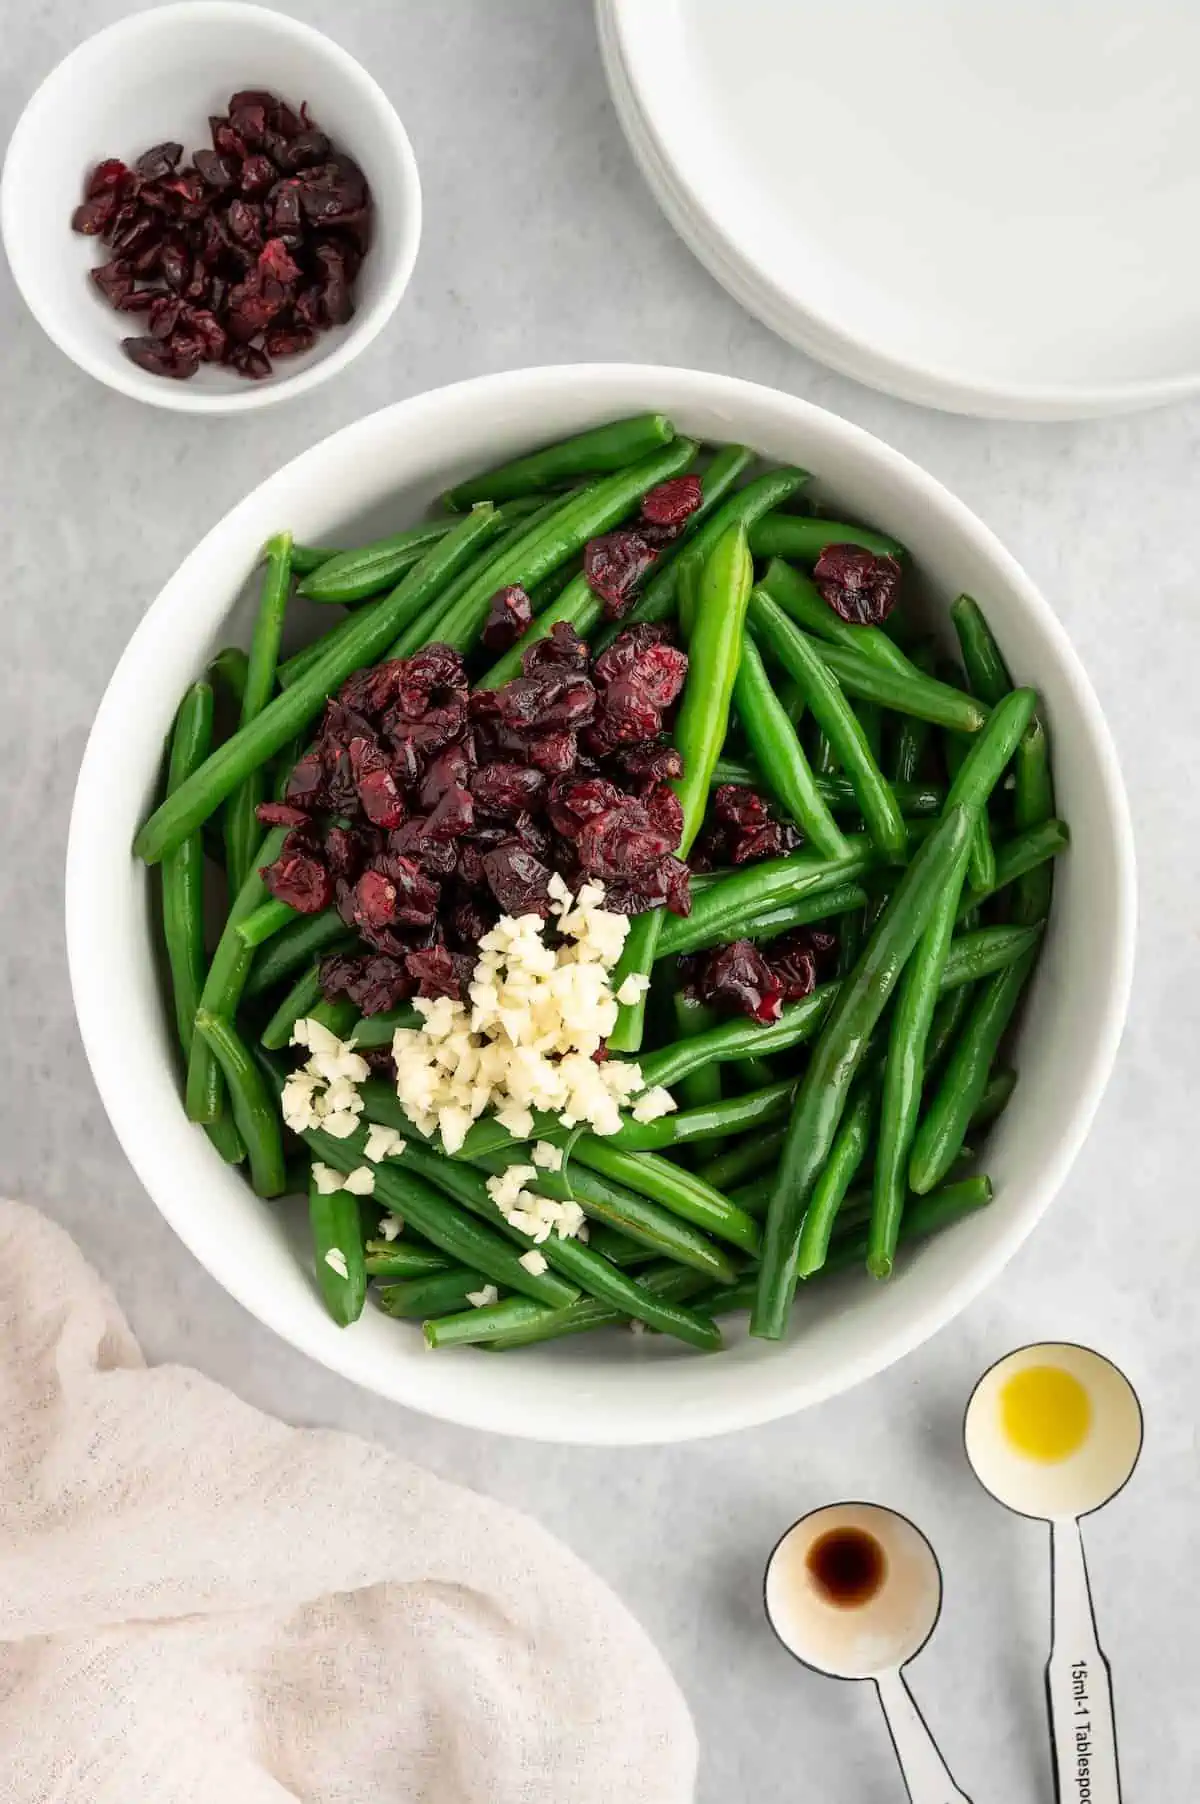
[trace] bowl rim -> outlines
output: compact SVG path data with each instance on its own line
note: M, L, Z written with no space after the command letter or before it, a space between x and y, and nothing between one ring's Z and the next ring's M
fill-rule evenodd
M799 397L739 378L673 366L600 363L535 367L466 379L401 401L357 420L306 450L258 485L206 533L168 580L131 636L101 700L83 755L71 814L65 873L66 933L70 982L83 1044L100 1096L121 1146L156 1207L209 1273L258 1320L329 1369L401 1404L458 1424L562 1444L651 1445L701 1438L764 1424L841 1393L915 1350L962 1310L991 1282L1028 1236L1055 1195L1086 1138L1110 1075L1126 1017L1133 971L1136 924L1136 878L1132 823L1116 750L1095 692L1058 617L990 529L936 478L873 434ZM477 1397L469 1383L431 1402L412 1366L378 1373L354 1353L352 1336L320 1344L314 1321L298 1322L239 1265L239 1257L206 1237L203 1222L177 1201L172 1175L121 1068L128 1052L114 1019L104 961L96 959L91 876L118 856L102 829L108 769L136 701L149 656L213 545L311 465L318 467L400 421L417 435L449 398L552 402L582 387L601 406L607 385L619 406L632 388L651 396L682 385L733 422L755 404L785 409L801 431L806 425L896 476L979 549L1032 613L1089 725L1095 756L1092 768L1112 825L1116 866L1115 937L1100 1030L1081 1054L1075 1106L1062 1123L1054 1154L1022 1192L1001 1236L931 1298L822 1373L797 1369L761 1388L724 1392L687 1411L661 1412L652 1424L609 1414L595 1420L565 1388L552 1407L515 1397ZM687 406L676 392L668 405Z
M343 369L377 337L396 309L412 277L422 234L422 193L416 157L404 125L384 90L352 54L313 25L248 0L172 0L171 4L129 14L87 37L49 70L26 102L9 138L0 175L0 231L15 284L32 317L55 346L86 373L128 398L169 411L207 415L228 415L257 409L308 392ZM272 29L301 43L337 69L379 119L391 143L405 196L397 252L374 300L351 320L338 341L308 366L263 385L247 383L244 390L218 394L198 386L156 378L130 364L106 363L82 332L77 338L48 323L39 304L35 263L16 224L16 183L63 78L75 79L99 47L169 30L180 15L209 19L219 28L247 15L270 21Z

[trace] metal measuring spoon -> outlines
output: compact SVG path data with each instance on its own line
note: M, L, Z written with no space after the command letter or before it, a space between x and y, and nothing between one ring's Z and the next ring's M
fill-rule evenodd
M1016 1350L988 1370L976 1385L965 1414L964 1435L967 1458L983 1486L1010 1511L1050 1522L1052 1618L1051 1652L1045 1675L1058 1798L1099 1804L1119 1804L1121 1795L1109 1664L1098 1642L1079 1519L1101 1508L1124 1487L1136 1465L1143 1441L1143 1415L1131 1383L1110 1361L1090 1349L1067 1343L1039 1343Z
M906 1517L877 1505L847 1501L809 1513L786 1531L768 1559L763 1598L769 1623L785 1648L806 1667L837 1679L874 1681L912 1804L971 1804L954 1782L904 1679L902 1669L926 1645L939 1617L942 1594L942 1574L930 1543Z

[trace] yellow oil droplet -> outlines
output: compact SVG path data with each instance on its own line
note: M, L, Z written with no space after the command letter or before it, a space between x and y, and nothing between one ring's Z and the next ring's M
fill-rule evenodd
M1066 1460L1084 1444L1090 1430L1092 1411L1087 1391L1077 1377L1057 1366L1041 1365L1020 1369L1004 1383L1000 1396L1001 1427L1009 1443L1025 1457L1048 1463Z

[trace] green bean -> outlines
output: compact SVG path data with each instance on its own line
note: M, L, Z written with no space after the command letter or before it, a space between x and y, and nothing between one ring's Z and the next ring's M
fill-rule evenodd
M791 904L858 879L877 865L877 854L864 834L847 839L847 854L836 861L804 851L752 865L718 877L694 895L691 915L666 921L658 942L658 956L681 955L709 943L736 938L769 908Z
M195 1017L196 1035L205 1042L219 1063L231 1099L234 1120L247 1152L252 1185L259 1196L270 1197L282 1194L285 1188L285 1170L279 1114L252 1057L230 1020L210 1014L201 1006Z
M487 1281L482 1273L459 1267L402 1282L381 1286L374 1292L374 1299L385 1313L394 1318L422 1321L460 1307L471 1293L483 1290Z
M591 589L585 575L579 574L547 608L535 608L536 618L521 638L493 664L475 686L480 689L494 689L521 674L524 653L536 643L550 635L555 624L568 623L582 638L588 638L602 619L603 603ZM721 447L702 476L703 499L668 552L661 554L657 567L660 572L665 558L675 559L754 457L744 446Z
M962 1144L970 1122L986 1090L990 1069L1037 957L1035 951L986 981L980 988L916 1134L909 1166L909 1186L919 1194L926 1194L941 1181Z
M1002 1067L992 1072L968 1125L969 1129L976 1129L990 1125L1004 1112L1016 1087L1018 1075L1013 1068Z
M201 823L248 774L258 768L319 713L325 701L351 673L375 660L386 648L400 625L424 607L474 555L482 539L495 531L495 510L486 509L471 513L434 546L388 598L354 619L352 630L310 670L214 752L198 770L156 810L137 835L134 852L148 863L155 863L183 837Z
M369 1080L358 1087L366 1120L395 1128L422 1148L439 1157L451 1158L443 1150L437 1137L423 1133L401 1105L393 1086L377 1080ZM494 1119L483 1119L472 1124L462 1146L452 1157L455 1162L467 1163L486 1154L503 1153L511 1159L522 1144ZM547 1131L560 1131L557 1117L534 1114L535 1137L546 1137ZM357 1030L364 1024L351 1022L357 1043Z
M877 1086L872 1076L859 1082L847 1103L845 1113L830 1146L828 1156L813 1186L810 1199L804 1214L795 1255L795 1268L801 1280L824 1265L835 1224L847 1193L865 1157L875 1121L878 1098Z
M260 1044L270 1050L281 1050L289 1045L296 1022L302 1018L308 1018L323 998L320 980L320 964L315 962L308 971L302 973L280 1002L260 1034Z
M480 1272L485 1280L553 1305L572 1301L579 1292L555 1271L538 1274L528 1272L507 1239L449 1205L442 1192L408 1169L407 1155L404 1166L392 1160L376 1164L374 1198L461 1265ZM345 1139L336 1139L319 1130L307 1130L301 1138L319 1160L346 1174L366 1163L364 1129Z
M642 1056L639 1062L646 1085L674 1086L682 1076L711 1060L724 1062L786 1050L812 1037L837 995L837 984L821 985L803 1000L783 1007L779 1020L766 1026L750 1020L731 1020L708 1032Z
M683 824L678 847L679 857L686 857L702 823L707 804L710 775L726 737L732 694L743 642L743 625L754 573L742 523L726 530L704 561L694 629L689 640L689 668L673 736L683 761L683 775L673 784L682 808ZM614 992L632 975L650 976L665 912L657 908L635 917L612 980ZM634 1003L620 1006L617 1021L607 1040L611 1051L634 1052L640 1047L644 1026L645 996Z
M252 951L289 926L297 918L296 911L290 904L270 896L238 925L237 932L244 945Z
M942 973L940 987L942 993L972 984L1007 968L1039 945L1044 924L1038 923L1028 928L1005 925L959 933L952 942Z
M317 1280L328 1313L339 1327L351 1326L362 1315L367 1287L365 1257L358 1198L342 1188L326 1195L318 1188L315 1164L310 1174L308 1191L310 1228Z
M964 871L956 868L936 900L928 926L900 981L885 1066L879 1146L875 1163L872 1217L868 1237L868 1269L879 1279L890 1274L907 1188L907 1170L917 1128L924 1080L926 1048L938 995L950 954ZM961 804L971 809L974 820L984 819L987 801L1027 728L1037 701L1033 690L1010 692L995 708L984 731L975 739L951 788L948 806ZM802 1277L815 1268L816 1244L811 1241L799 1264Z
M334 556L341 555L340 551L329 548L294 545L292 556L293 571L298 575L307 575Z
M280 642L291 582L291 535L285 532L268 541L262 591L252 639L240 708L239 731L251 724L267 706L275 689ZM257 805L267 799L267 774L261 764L248 772L226 800L223 818L227 871L231 890L236 891L244 881L263 833L256 814Z
M731 495L714 510L687 545L688 556L694 552L698 560L706 560L724 534L738 524L749 530L765 512L789 498L808 478L808 473L792 466L765 472ZM600 649L624 627L643 622L655 622L670 618L674 611L681 560L670 547L662 556L634 606L621 622L600 638Z
M650 456L595 481L572 496L547 520L535 515L525 534L506 551L488 561L474 581L436 621L436 638L465 654L475 648L486 618L491 597L501 587L516 583L528 589L582 550L587 541L617 525L646 491L686 468L697 448L691 440L676 439Z
M919 669L881 628L855 625L842 619L823 599L812 580L778 559L773 558L759 586L798 626L828 643L859 654L874 663L906 676L920 675Z
M455 523L448 519L418 525L352 550L342 551L325 560L299 584L298 593L311 601L324 604L343 604L373 596L392 587Z
M701 1326L685 1311L682 1315L661 1308L642 1288L581 1240L552 1235L539 1249L550 1264L567 1273L590 1294L663 1331L702 1345L707 1344ZM586 1172L573 1174L578 1200L588 1213L611 1221L629 1213L619 1224L629 1234L635 1233L651 1243L650 1224L660 1218L668 1225L655 1248L702 1272L712 1273L717 1266L732 1275L732 1267L726 1254L667 1214ZM480 1159L480 1172L424 1152L421 1166L435 1182L446 1187L466 1207L501 1225L502 1231L528 1247L529 1238L508 1226L488 1192L481 1171L502 1172L512 1160L512 1153ZM574 1201L562 1174L539 1172L536 1189L545 1194Z
M266 886L258 870L278 857L288 830L283 827L268 831L245 881L231 903L229 915L211 960L198 1005L211 1014L234 1018L253 956L236 930L241 920L250 914L266 896ZM184 1102L189 1119L204 1124L215 1123L222 1114L223 1079L213 1053L204 1038L195 1038L190 1051Z
M675 1214L632 1190L572 1161L570 1173L541 1171L528 1187L556 1200L577 1201L589 1217L615 1227L629 1237L682 1264L717 1275L717 1267L728 1273L733 1270L726 1252ZM513 1150L481 1156L475 1162L481 1170L499 1174L515 1161ZM555 1256L562 1257L562 1248L577 1243L555 1241L552 1249ZM551 1241L540 1249L550 1258ZM522 1161L518 1150L515 1160Z
M613 1305L589 1298L560 1310L543 1313L539 1321L523 1329L512 1330L496 1337L489 1345L492 1351L506 1351L604 1327L623 1325L631 1319L628 1313ZM672 1264L649 1266L639 1274L638 1285L663 1303L682 1302L706 1285L706 1281L699 1274ZM712 1350L716 1350L718 1342L711 1342Z
M711 1143L730 1133L741 1133L786 1116L794 1085L791 1080L770 1082L757 1090L730 1098L722 1098L644 1123L625 1116L617 1133L605 1137L606 1144L628 1153L666 1150L699 1142ZM721 1190L722 1184L710 1177L709 1182ZM683 1085L676 1085L677 1092L681 1094Z
M582 575L582 559L578 557L569 561L534 586L529 596L532 611L535 616L539 616L556 602L570 584Z
M689 1074L679 1083L677 1100L688 1110L699 1109L720 1101L722 1092L721 1068L717 1065L711 1065ZM712 1008L683 992L676 992L673 998L676 1038L688 1038L697 1033L707 1031L717 1024L718 1016Z
M236 645L224 648L215 655L208 666L208 679L215 690L222 690L230 703L240 712L246 684L249 660L245 651Z
M916 811L906 805L903 797L910 785L915 785L931 739L931 724L910 715L903 715L898 718L892 779L894 791L906 817ZM930 676L933 671L934 661L931 647L923 646L914 653L914 664L921 675Z
M801 828L813 846L831 860L850 856L849 844L828 808L788 715L773 688L757 648L749 638L744 642L734 688L734 702L751 752L776 800Z
M449 1269L445 1256L433 1249L413 1241L398 1238L394 1241L367 1239L365 1251L365 1267L368 1278L407 1279L419 1279L435 1275L445 1275ZM470 1288L480 1287L474 1284Z
M580 1163L628 1189L659 1202L673 1214L749 1254L757 1255L760 1238L756 1224L719 1192L694 1173L653 1152L633 1154L612 1146L600 1136L583 1134L572 1147L573 1173Z
M280 687L285 690L291 687L318 664L330 651L339 647L355 627L361 628L361 623L374 608L385 606L387 601L386 595L349 615L279 665L277 675Z
M744 1092L760 1091L776 1082L776 1075L767 1059L756 1056L749 1056L732 1061L733 1073L744 1088Z
M816 647L762 590L756 590L750 600L749 623L755 637L769 648L774 658L802 684L809 706L821 730L826 733L857 794L869 834L885 860L902 862L907 852L907 830L892 791L871 753L861 726L836 680Z
M988 718L988 710L961 688L914 671L911 675L888 669L861 654L808 639L810 645L847 695L878 704L893 712L913 715L954 732L970 735L979 731Z
M646 458L675 439L675 428L665 415L650 413L596 427L463 481L444 493L445 506L456 511L482 500L503 501L584 476L619 471Z
M395 1009L360 1018L356 1021L353 1032L355 1046L361 1050L390 1046L397 1028L420 1029L424 1024L424 1019L411 1004L402 1004Z
M732 1193L734 1187L768 1167L774 1167L786 1137L786 1129L781 1127L768 1133L761 1133L742 1141L698 1167L698 1174L717 1189L725 1192L733 1202L737 1200ZM795 1085L787 1084L782 1086L785 1104L794 1094Z
M1014 797L1016 827L1022 831L1029 831L1043 826L1053 818L1055 803L1046 730L1040 715L1034 718L1016 753ZM1019 923L1041 920L1048 917L1054 881L1053 864L1049 860L1029 868L1017 879L1011 916Z
M1069 828L1062 820L1050 819L1017 835L995 848L995 877L993 885L985 890L968 889L963 896L960 913L966 914L1028 873L1034 873L1066 849L1070 844Z
M254 959L244 990L246 998L262 995L308 964L313 957L341 951L356 943L358 937L347 929L334 908L315 915L295 915L290 925L273 938Z
M902 561L907 555L903 546L893 538L865 527L829 521L823 518L774 512L761 519L751 533L751 549L755 556L785 558L813 565L828 546L846 544L862 546L876 555L888 555Z
M195 1015L205 974L203 908L203 848L198 830L188 835L161 865L163 928L179 1039L186 1059L192 1047ZM184 694L173 728L165 793L171 794L205 760L212 740L214 692L208 683L195 683Z
M893 794L905 818L923 818L939 815L945 802L946 789L937 783L904 780L892 782ZM815 779L818 792L834 814L859 813L858 799L850 779L840 774L817 774ZM723 757L714 767L712 786L728 783L762 789L767 781L758 770L747 762ZM910 726L919 730L927 728L927 724L907 717L901 722L902 730Z
M866 890L854 883L817 887L811 894L796 901L775 904L739 923L735 936L759 942L770 940L803 925L820 922L866 908L869 898ZM700 926L672 941L671 951L690 952L704 950L727 942L731 935L725 929L701 935ZM660 939L659 957L667 956ZM690 923L684 918L678 924L685 927ZM667 926L674 927L677 922L673 919Z
M356 1017L357 1011L355 1006L344 999L324 999L309 1011L308 1019L316 1021L325 1027L339 1039L346 1039Z
M513 1297L450 1314L443 1314L423 1321L422 1330L425 1343L433 1350L492 1341L499 1334L509 1331L517 1331L534 1326L550 1311L526 1298Z
M925 1066L926 1088L940 1069L954 1042L969 1011L974 993L974 986L969 981L949 990L943 986L933 1017L926 1045Z
M970 596L963 594L952 604L950 612L959 642L971 691L993 708L1009 693L1013 686L1005 661L992 635L982 611Z
M909 956L928 923L932 907L966 847L973 817L968 808L950 806L934 834L918 849L853 972L846 979L808 1065L791 1118L775 1194L768 1213L758 1292L752 1318L752 1333L765 1338L780 1338L785 1328L795 1286L794 1254L798 1230L818 1175L827 1158L846 1103L847 1094L879 1020Z
M655 1261L656 1254L653 1249L629 1238L623 1233L603 1222L591 1222L589 1226L588 1247L619 1268L626 1269L648 1265ZM671 1268L678 1271L690 1270L670 1261ZM700 1274L693 1273L698 1279Z

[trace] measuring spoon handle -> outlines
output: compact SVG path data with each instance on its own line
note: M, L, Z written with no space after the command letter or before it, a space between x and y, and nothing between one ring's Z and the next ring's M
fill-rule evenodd
M1079 1523L1071 1518L1051 1522L1052 1641L1046 1683L1058 1804L1120 1804L1121 1794L1109 1663L1099 1644Z
M966 1794L957 1787L901 1672L893 1670L876 1676L875 1682L911 1804L972 1804Z

